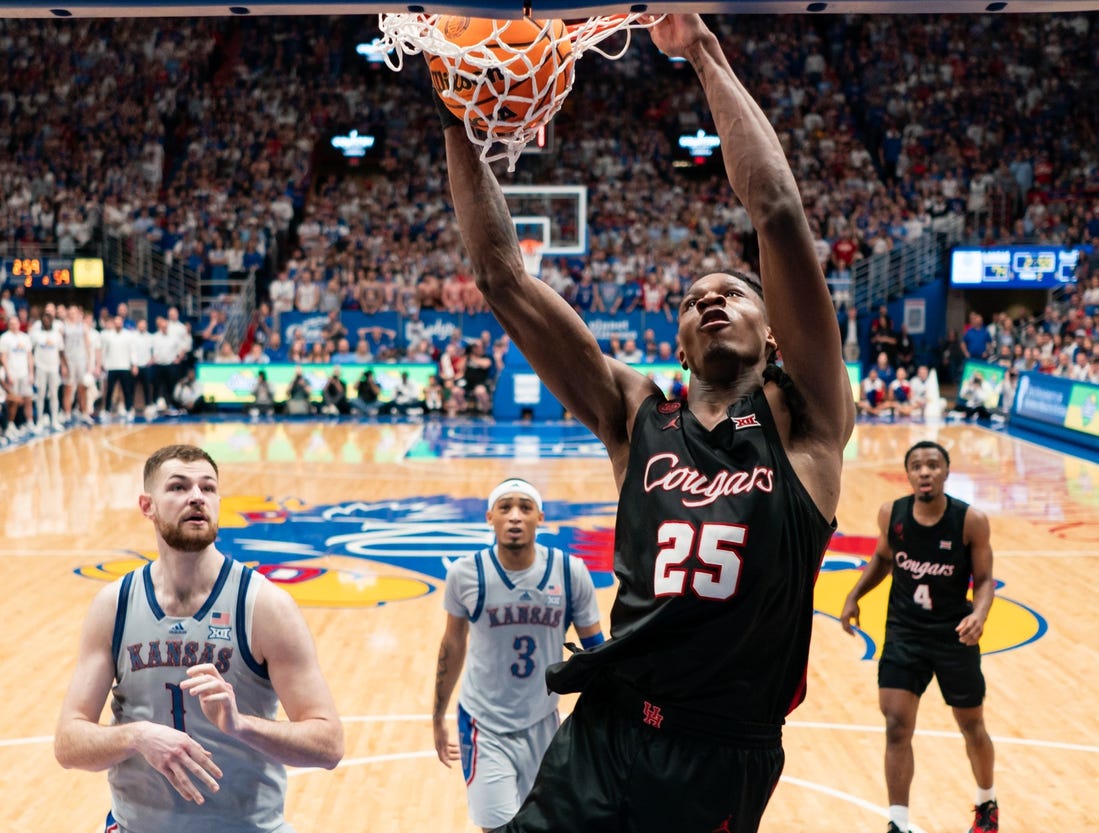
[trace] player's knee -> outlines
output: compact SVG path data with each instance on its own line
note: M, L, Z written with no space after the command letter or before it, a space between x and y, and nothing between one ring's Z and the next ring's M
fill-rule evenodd
M982 714L976 714L963 711L956 711L955 716L957 723L962 734L970 738L983 738L986 733L985 725Z
M913 721L907 714L883 708L883 715L885 719L885 730L887 742L894 743L907 742L913 737L915 725Z

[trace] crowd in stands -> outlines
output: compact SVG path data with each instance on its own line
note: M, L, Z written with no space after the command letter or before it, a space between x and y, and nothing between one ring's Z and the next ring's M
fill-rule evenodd
M285 312L395 311L413 318L422 310L483 311L452 217L426 69L413 60L400 75L355 53L379 34L373 16L233 18L0 21L0 250L7 256L54 249L63 254L93 250L104 233L147 242L201 274L256 272L260 307L243 341L230 343L217 309L195 325L194 341L205 361L247 361L284 350L289 361L430 359L438 364L440 382L462 377L475 344L491 364L496 346L471 336L454 347L377 341L361 332L343 333L318 344L282 344L278 317ZM713 17L731 62L772 118L802 189L823 269L841 284L855 262L958 221L974 243L1025 241L1099 247L1099 111L1088 103L1099 100L1099 13L1043 15L790 15L779 28L768 15ZM640 34L620 61L584 58L555 127L555 153L524 157L504 182L589 186L589 254L582 258L545 258L542 277L582 312L644 311L671 318L686 283L709 270L759 268L751 227L743 208L731 200L720 165L695 165L676 148L679 134L712 127L689 66L668 61ZM1045 372L1072 372L1079 349L1090 355L1094 325L1083 288L1065 301L1071 326L1032 311L1011 311L1015 332L995 321L995 361L1005 333ZM351 128L377 136L377 151L357 169L321 163L326 140ZM918 358L954 384L969 347L959 334ZM901 331L888 359L915 380L919 370ZM461 405L481 410L480 396ZM1087 260L1080 274L1093 283Z
M933 370L936 381L956 389L956 396L948 414L971 419L987 419L1004 416L1011 408L1020 372L1038 372L1075 381L1099 384L1099 271L1095 269L1085 282L1075 285L1059 303L1047 305L1039 315L1025 309L997 313L988 323L979 312L971 312L963 331L950 330L928 363L918 363L903 325L897 329L884 306L870 326L870 341L875 358L860 381L859 412L869 416L922 416L929 399L928 380ZM964 364L970 360L999 368L995 384L986 371L976 370L963 377Z
M372 17L275 17L239 19L6 20L0 26L0 54L5 55L0 131L7 151L0 163L0 239L8 248L36 244L78 251L102 228L140 235L198 269L270 269L268 277L293 282L295 308L411 309L417 307L480 309L450 215L437 135L424 68L411 61L401 75L361 59L354 47L378 35ZM943 217L964 217L974 241L1028 239L1078 244L1099 238L1099 114L1086 104L1099 98L1099 15L791 15L777 32L767 16L716 16L726 52L774 121L800 183L825 269L840 273L857 260L927 232ZM755 265L749 225L742 207L730 205L719 165L686 174L674 165L678 135L709 126L709 116L687 66L668 62L640 35L621 61L590 59L579 66L574 89L557 119L557 153L521 165L513 180L587 184L591 190L591 257L565 265L570 295L587 271L595 284L645 282L650 271L672 299L689 276L718 265ZM320 146L333 133L354 128L380 137L379 157L360 171L339 176L316 165ZM277 312L290 302L288 293L269 298ZM60 59L46 71L39 58L48 51ZM622 83L640 75L647 84Z

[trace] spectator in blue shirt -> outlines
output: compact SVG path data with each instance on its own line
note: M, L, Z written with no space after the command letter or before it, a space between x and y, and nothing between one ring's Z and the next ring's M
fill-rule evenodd
M635 279L628 279L622 284L619 296L619 303L617 311L626 314L633 312L637 307L641 299L641 286Z
M973 312L970 316L970 323L962 337L962 346L967 358L978 360L984 360L988 355L993 338L985 326L983 318L979 313Z
M278 363L287 361L287 352L282 340L281 333L277 330L272 330L270 334L268 342L265 346L264 351L270 362Z
M340 338L337 342L337 349L330 359L333 364L348 364L357 362L357 358L350 346L350 341L346 338Z

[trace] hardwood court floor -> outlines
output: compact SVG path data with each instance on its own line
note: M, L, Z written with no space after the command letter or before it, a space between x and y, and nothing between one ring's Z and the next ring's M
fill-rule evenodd
M463 778L434 760L429 719L436 650L444 622L438 585L444 556L473 549L485 531L482 500L493 485L510 474L529 478L557 508L546 530L569 529L574 541L606 543L598 531L612 527L615 496L608 463L578 434L534 427L493 431L475 426L444 432L415 425L213 423L106 427L70 432L0 453L0 564L4 577L0 744L0 830L69 833L98 831L109 802L105 774L64 771L54 761L50 742L87 605L103 579L135 565L154 548L151 531L136 507L141 465L149 452L169 442L192 442L208 448L222 468L222 538L250 558L274 557L273 577L291 581L294 563L329 571L296 587L347 728L347 757L336 772L291 771L287 816L299 832L474 831L466 817ZM998 788L1004 831L1099 830L1099 812L1091 797L1099 777L1099 608L1088 599L1099 575L1099 466L969 425L859 425L848 451L837 541L820 576L808 698L786 728L787 766L762 828L766 833L880 831L885 830L881 719L877 707L873 654L885 595L864 599L865 640L846 636L835 619L882 502L907 492L900 461L912 441L935 437L953 452L950 492L979 505L991 515L998 595L984 640L988 727L996 742ZM968 828L974 788L960 737L934 685L921 705L912 806L913 828L931 833L960 833ZM609 586L599 592L604 621L614 596Z

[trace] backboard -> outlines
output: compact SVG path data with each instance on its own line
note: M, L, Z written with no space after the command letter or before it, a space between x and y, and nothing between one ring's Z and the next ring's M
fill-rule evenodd
M0 0L0 17L123 17L289 15L351 15L392 12L461 14L480 17L517 18L527 12L539 18L579 18L630 11L657 13L691 12L736 14L871 13L953 14L1079 12L1099 9L1099 0L833 0L666 0L650 3L609 3L598 0L430 0L424 3L403 3L392 0L366 0L362 2L315 0L245 0L235 3L222 0L117 0Z
M581 255L587 253L587 208L588 194L586 186L574 185L504 185L502 188L519 238L540 238L544 245L543 254L547 256Z

